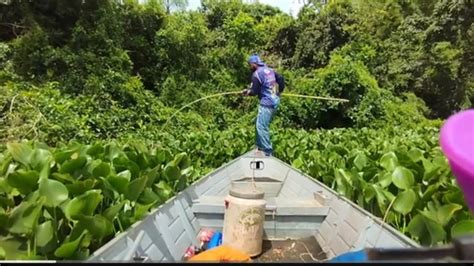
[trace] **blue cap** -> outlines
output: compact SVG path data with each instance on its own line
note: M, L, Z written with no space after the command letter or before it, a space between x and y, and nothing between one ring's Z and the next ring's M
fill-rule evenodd
M254 54L250 56L248 60L248 63L254 63L258 65L263 66L264 64L264 63L257 54Z

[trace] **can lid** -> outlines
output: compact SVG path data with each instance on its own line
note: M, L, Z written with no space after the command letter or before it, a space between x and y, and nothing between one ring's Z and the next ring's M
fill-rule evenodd
M245 199L263 199L264 197L264 192L256 189L250 186L246 187L248 188L231 188L229 191L229 195L235 197Z

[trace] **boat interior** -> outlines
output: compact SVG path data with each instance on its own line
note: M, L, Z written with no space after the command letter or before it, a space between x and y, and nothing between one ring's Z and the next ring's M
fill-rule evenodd
M416 243L393 228L315 179L303 173L274 157L256 156L254 151L250 151L208 174L155 209L146 217L93 253L88 261L123 261L176 262L183 261L183 256L187 248L192 245L199 245L197 236L202 228L222 231L224 223L225 199L231 187L255 186L264 192L264 198L267 202L265 211L263 252L254 259L255 261L304 262L325 261L345 252L356 250L366 247L418 247Z

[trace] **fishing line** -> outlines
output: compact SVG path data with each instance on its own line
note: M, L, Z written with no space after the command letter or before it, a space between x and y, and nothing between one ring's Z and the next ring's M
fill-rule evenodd
M172 114L173 115L169 118L168 119L163 126L163 130L164 129L170 120L178 113L187 107L193 104L198 102L209 98L221 96L226 95L241 93L241 91L232 91L230 92L226 92L214 94L207 96L203 97L185 105Z
M206 99L227 95L242 94L242 91L232 91L228 92L218 93L206 96L189 103L185 105L172 114L168 119L163 126L163 130L165 128L169 121L173 118L181 111L187 107L191 105ZM313 96L309 95L305 95L286 93L281 94L286 97L287 96L289 97L306 98L323 100L334 101L345 102L349 102L349 100L340 98L327 97Z
M382 222L380 226L380 230L377 236L374 246L377 246L379 239L383 231L384 225L388 216L390 210L396 198L394 197L388 207L386 211L385 212Z

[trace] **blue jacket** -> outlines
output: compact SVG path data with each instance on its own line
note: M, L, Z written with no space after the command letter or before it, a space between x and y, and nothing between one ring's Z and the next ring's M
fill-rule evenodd
M257 95L260 100L260 105L268 107L275 108L278 106L280 99L280 93L284 91L285 85L284 78L272 69L265 65L264 65L257 68L252 75L252 81L250 90L250 95Z

